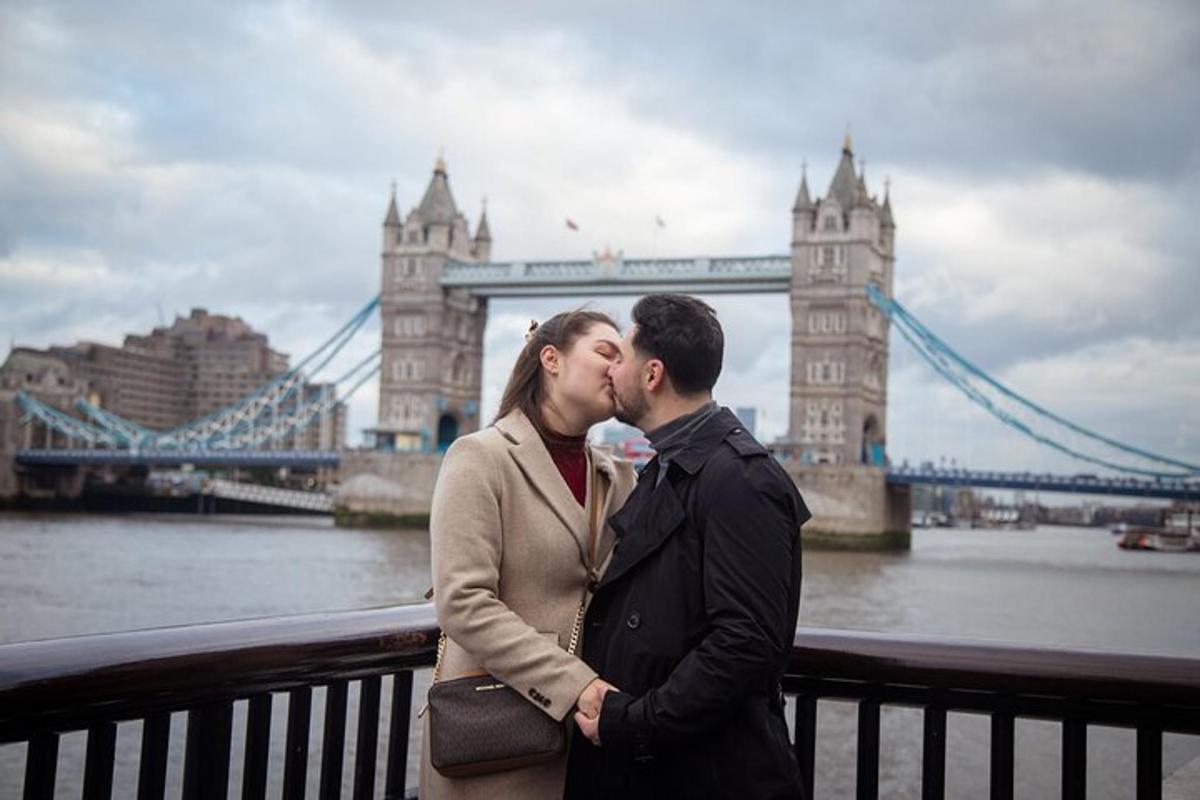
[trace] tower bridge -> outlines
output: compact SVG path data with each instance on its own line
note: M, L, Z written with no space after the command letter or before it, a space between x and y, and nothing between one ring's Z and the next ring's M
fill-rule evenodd
M473 235L451 192L445 162L439 158L421 202L402 218L393 192L383 222L380 307L383 331L378 425L372 430L380 448L405 452L442 450L458 435L478 429L484 335L489 298L646 294L652 292L789 294L792 320L788 439L801 463L851 467L885 464L888 327L886 314L867 296L869 283L890 299L893 281L895 225L889 196L871 195L862 171L856 172L851 140L847 137L827 192L814 200L804 174L792 207L791 251L787 254L646 259L606 251L589 260L492 262L492 236L485 209Z
M807 539L854 547L905 546L911 522L909 486L932 483L1186 499L1200 495L1200 466L1128 446L1059 417L1007 388L941 341L893 297L896 228L888 189L881 198L871 194L847 137L826 193L814 198L803 173L791 212L790 253L645 259L607 251L587 260L491 261L492 238L485 208L473 233L451 194L446 163L439 157L422 200L402 218L393 188L382 226L380 293L315 353L231 406L175 429L155 433L88 402L76 403L83 418L35 398L18 397L22 410L68 449L55 453L28 448L17 453L18 464L49 469L85 465L207 463L337 466L343 490L338 502L353 513L409 515L427 513L441 453L457 437L480 428L484 332L491 298L636 295L654 292L788 294L791 317L788 434L771 445L815 513ZM889 467L886 449L887 370L891 329L897 330L939 375L1013 431L1073 457L1124 475L1121 479L981 471L953 473ZM379 375L379 402L372 449L302 453L276 449L280 441L345 399L374 375ZM328 364L377 309L381 318L381 347L314 397L298 390L306 369L313 373Z

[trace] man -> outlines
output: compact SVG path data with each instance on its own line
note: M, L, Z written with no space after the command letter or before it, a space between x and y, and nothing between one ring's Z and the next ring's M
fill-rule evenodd
M788 740L780 684L794 637L801 586L800 527L810 515L790 478L729 410L717 406L710 393L721 371L724 339L713 309L694 297L660 294L643 297L632 310L634 324L623 339L621 357L609 370L620 419L645 431L657 455L646 465L627 504L609 520L619 540L585 618L583 659L608 682L580 699L568 776L568 798L802 798L802 780Z

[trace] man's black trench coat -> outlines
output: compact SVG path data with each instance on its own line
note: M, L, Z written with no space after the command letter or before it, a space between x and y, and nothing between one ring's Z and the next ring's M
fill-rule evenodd
M788 740L779 685L794 638L801 587L800 527L810 515L791 479L727 408L712 416L670 460L666 477L658 482L659 460L650 460L625 506L610 519L619 541L586 616L582 658L620 691L607 694L600 720L601 747L595 747L576 731L571 749L567 791L568 798L802 798L799 771Z

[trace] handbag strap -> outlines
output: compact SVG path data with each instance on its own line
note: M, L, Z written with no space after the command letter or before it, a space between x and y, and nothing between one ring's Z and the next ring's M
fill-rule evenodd
M584 596L580 602L575 618L568 647L566 652L574 657L576 651L586 608L586 599L587 591L585 587ZM444 631L440 631L438 641L436 659L431 682L436 684L439 680L447 642L448 638ZM424 715L428 707L428 701L418 713L418 719Z

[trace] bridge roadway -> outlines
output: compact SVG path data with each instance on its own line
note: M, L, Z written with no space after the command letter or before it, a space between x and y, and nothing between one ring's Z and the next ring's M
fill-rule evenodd
M303 468L336 467L340 464L340 452L335 450L192 450L62 449L54 450L24 449L16 451L13 458L16 464L26 466L122 466L175 467L188 464L200 467L280 467Z
M657 292L716 293L787 293L792 281L792 259L786 255L682 258L626 259L620 254L605 253L592 260L470 263L450 260L443 268L440 283L444 288L462 288L474 295L498 297L625 295Z
M204 482L201 493L210 496L275 507L285 507L314 512L331 514L334 510L334 497L325 491L310 491L298 490L218 479L209 479Z
M889 467L886 481L895 484L919 484L1099 495L1127 496L1176 500L1200 500L1200 478L1172 480L1123 477L1103 477L1089 474L1061 475L1047 473L1009 472L957 469L902 467Z
M1098 495L1124 496L1176 500L1200 501L1200 479L1175 480L1020 472L893 466L887 470L887 482L894 484L918 484ZM198 467L279 467L302 468L337 467L340 462L340 451L302 450L258 451L252 450L216 450L212 451L79 449L47 450L17 450L14 461L22 466L131 466L168 467L189 464Z

